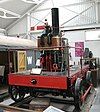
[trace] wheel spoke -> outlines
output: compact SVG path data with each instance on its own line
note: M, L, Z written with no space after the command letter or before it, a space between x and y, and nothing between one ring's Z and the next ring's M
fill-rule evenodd
M16 92L15 95L15 99L17 99L18 94Z
M12 99L15 101L22 101L20 100L24 99L25 93L26 92L22 91L22 89L18 86L10 86L9 89L10 94Z

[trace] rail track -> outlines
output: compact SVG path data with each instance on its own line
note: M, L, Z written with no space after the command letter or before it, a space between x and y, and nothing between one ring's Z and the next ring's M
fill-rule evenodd
M45 97L40 96L39 98L41 99L42 98L46 99L46 98L50 100L50 105L54 106L63 110L66 112L89 112L89 110L92 104L94 98L96 94L96 92L94 89L91 94L90 93L85 101L83 107L82 105L82 109L81 111L75 110L73 105L74 103L73 99L64 99L56 97L48 96L43 96ZM41 107L40 105L38 110L33 109L35 110L29 110L29 104L33 99L34 101L34 98L30 96L27 96L25 99L20 102L14 102L8 105L6 105L2 103L0 103L0 109L5 110L11 112L41 112ZM64 105L61 107L59 106Z

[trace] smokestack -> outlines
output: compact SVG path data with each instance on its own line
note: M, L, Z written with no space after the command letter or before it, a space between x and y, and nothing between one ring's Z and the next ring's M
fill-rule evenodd
M55 36L59 34L59 13L58 8L53 8L51 9L52 11L52 22L53 32L53 36Z

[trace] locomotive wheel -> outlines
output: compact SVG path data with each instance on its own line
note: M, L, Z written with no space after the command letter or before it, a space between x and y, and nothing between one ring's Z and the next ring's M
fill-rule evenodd
M86 77L86 81L88 84L92 83L91 71L87 71Z
M76 80L75 87L75 99L74 97L75 103L75 108L79 110L80 110L81 106L82 108L82 103L81 98L84 93L83 83L81 78L79 78Z
M87 90L88 88L90 85L91 83L92 85L92 82L91 71L87 71L86 76L86 86L85 86ZM87 93L91 93L91 89L90 91Z
M11 97L15 102L19 102L23 100L25 95L25 93L23 89L21 87L17 86L9 86L9 93Z
M30 94L30 96L35 97L35 98L39 96L39 94L40 93L36 92L31 91Z

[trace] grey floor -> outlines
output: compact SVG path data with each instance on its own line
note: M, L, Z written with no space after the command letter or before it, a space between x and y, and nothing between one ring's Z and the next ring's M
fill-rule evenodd
M100 112L100 85L96 88L97 94L96 92L96 96L91 107L90 111L88 112Z

